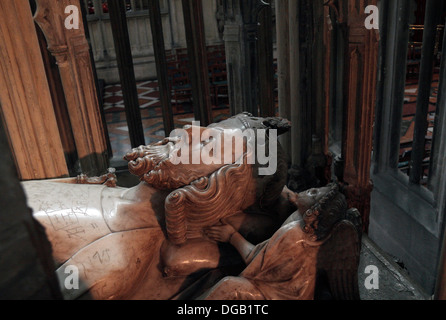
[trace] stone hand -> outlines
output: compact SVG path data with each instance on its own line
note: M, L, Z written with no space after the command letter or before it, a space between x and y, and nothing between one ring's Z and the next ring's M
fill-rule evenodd
M224 225L220 225L211 227L206 230L206 235L212 240L219 242L226 243L230 242L232 235L234 235L237 231L230 225L226 224Z

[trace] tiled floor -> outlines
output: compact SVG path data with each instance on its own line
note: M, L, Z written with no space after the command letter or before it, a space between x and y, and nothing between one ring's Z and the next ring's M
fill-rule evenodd
M131 149L128 126L127 126L123 95L120 85L107 85L104 90L104 96L103 98L106 121L113 153L113 159L122 159L125 154ZM159 96L158 85L156 81L145 81L137 84L141 115L146 144L149 144L163 139L167 135L164 131L161 106ZM172 101L175 127L180 128L194 121L193 105L189 102L180 102ZM222 97L218 106L213 106L213 116L214 122L222 120L229 117L229 109L226 98Z

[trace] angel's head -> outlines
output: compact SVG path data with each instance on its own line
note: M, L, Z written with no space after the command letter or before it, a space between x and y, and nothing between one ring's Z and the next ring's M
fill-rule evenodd
M316 189L312 189L298 194L296 202L299 210L302 214L305 225L303 230L315 240L320 240L326 237L334 225L345 217L345 214L348 208L345 196L339 191L339 186L336 184L330 184L328 186Z

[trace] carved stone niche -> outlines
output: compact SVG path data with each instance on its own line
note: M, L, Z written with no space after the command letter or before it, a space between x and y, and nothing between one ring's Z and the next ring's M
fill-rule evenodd
M83 172L92 175L97 175L105 172L108 166L107 145L99 105L88 43L83 26L79 0L36 0L37 8L34 19L45 35L50 53L55 57L60 73L69 115L81 168ZM66 29L65 22L69 15L64 12L68 6L74 6L78 8L79 20L79 29Z
M248 114L242 114L206 128L187 126L183 131L152 145L139 147L128 153L129 170L141 179L140 185L129 189L105 186L108 180L114 181L113 171L106 177L89 180L84 177L75 181L46 181L28 182L23 184L35 216L45 228L52 246L62 292L67 299L91 298L96 299L144 299L157 300L206 298L243 299L249 296L258 298L313 299L320 273L347 289L344 296L339 294L340 287L332 286L333 297L355 298L357 290L357 266L359 262L360 237L356 211L347 211L345 199L334 186L297 195L286 188L287 166L283 150L277 144L277 154L273 154L275 130L280 134L289 130L289 121L276 118L255 118ZM231 144L228 163L190 164L186 161L176 164L174 160L180 150L185 159L191 159L194 150L203 151L210 142L222 139L222 133L231 134L236 131L247 135L240 152ZM277 170L270 175L261 176L261 161L249 162L253 144L270 151L277 163ZM232 279L246 283L248 289L244 288L234 296L221 296L221 283L230 284ZM239 251L241 243L257 249L251 250L248 261ZM68 278L74 271L80 276L79 289L73 290L72 278ZM220 238L215 235L223 230L231 230L231 236ZM348 274L347 284L337 278L341 273ZM291 275L292 280L287 287L282 280ZM288 263L273 263L279 257ZM327 268L339 262L335 270ZM213 131L212 139L204 134ZM289 291L297 286L303 290ZM254 292L253 283L259 290ZM75 184L88 182L97 184ZM260 266L260 260L267 264Z
M0 100L1 104L0 116L5 126L20 179L25 180L47 179L68 176L68 172L48 84L33 21L29 1L2 1L0 5L0 13L3 17L0 22Z
M368 30L364 24L367 18L366 9L368 5L377 5L377 0L331 0L326 3L333 10L329 21L337 24L341 31L344 39L342 43L344 54L343 61L344 95L345 103L343 114L342 152L341 157L335 160L337 177L343 185L349 204L359 209L363 217L363 228L367 233L369 221L371 193L374 185L370 179L370 174L375 108L377 77L377 66L379 39L379 30Z

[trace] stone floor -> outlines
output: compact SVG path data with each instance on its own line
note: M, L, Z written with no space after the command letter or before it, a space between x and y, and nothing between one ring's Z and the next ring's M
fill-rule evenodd
M378 247L366 236L364 236L359 270L359 282L361 297L362 300L429 300L432 298L426 295L410 277L404 269L403 269L389 256ZM371 274L365 273L367 266L375 266L379 272L378 281L379 289L367 289L365 284L371 282L367 279Z

